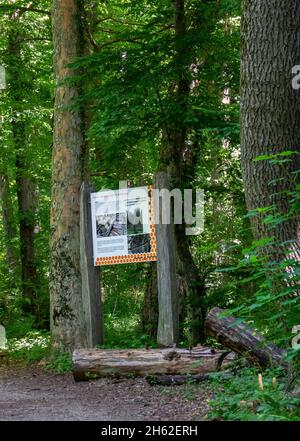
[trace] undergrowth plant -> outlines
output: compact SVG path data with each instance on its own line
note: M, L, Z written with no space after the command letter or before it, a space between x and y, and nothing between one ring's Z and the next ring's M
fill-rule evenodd
M31 331L26 334L23 338L14 338L8 339L7 343L7 347L4 352L7 357L14 360L26 363L30 363L42 360L48 355L50 348L50 336L46 333L42 333L38 331Z
M57 350L52 350L50 355L47 360L45 365L46 369L61 374L68 372L72 370L72 357L70 353Z
M19 362L23 364L31 364L35 362L42 362L42 366L47 370L62 374L72 370L72 358L70 352L63 352L52 347L49 333L44 333L37 331L31 331L21 338L12 338L8 339L6 348L2 350L2 354L5 355L6 359Z
M250 297L248 301L231 309L231 313L251 322L272 342L287 349L288 355L288 360L298 360L300 355L300 345L291 345L296 331L300 324L300 263L297 257L297 251L293 253L294 244L292 240L281 242L275 239L274 230L278 225L286 222L291 219L298 219L300 212L300 185L296 185L295 190L286 192L286 196L289 203L289 208L286 213L280 213L274 205L253 210L246 216L251 217L258 216L262 222L268 226L269 236L253 241L251 245L242 251L242 257L235 267L219 270L235 274L244 274L244 277L240 277L239 285L255 284L257 288L254 297ZM278 155L264 156L256 160L267 160L277 165L287 160L290 152L285 152ZM272 253L274 249L281 250L281 258L275 259Z
M211 410L208 417L213 420L264 421L300 421L300 395L286 394L283 372L279 369L275 370L267 370L262 373L262 388L258 381L258 370L250 368L244 368L239 373L239 375L229 379L217 379L211 382L215 394L214 398L210 403Z
M296 256L291 251L295 245L292 241L281 242L275 239L274 229L279 225L291 219L298 219L300 211L300 185L296 185L294 191L286 191L286 196L289 203L289 209L284 213L280 213L276 208L275 204L267 207L259 208L248 213L248 217L257 216L268 228L269 236L253 241L248 248L242 250L242 257L236 266L219 270L239 277L239 284L245 286L249 284L256 286L255 297L249 296L249 300L230 309L230 313L247 322L264 334L267 340L285 349L286 353L285 361L289 366L288 371L276 371L267 370L262 372L264 380L263 388L257 383L258 370L245 368L239 370L239 375L234 378L221 383L217 380L212 384L216 391L215 397L211 402L211 409L210 418L214 419L235 420L300 420L300 393L299 389L300 353L300 294L299 290L300 282L300 263ZM256 159L269 161L273 164L279 165L289 160L290 152L285 152L278 155L265 156ZM274 249L281 250L281 258L272 258Z

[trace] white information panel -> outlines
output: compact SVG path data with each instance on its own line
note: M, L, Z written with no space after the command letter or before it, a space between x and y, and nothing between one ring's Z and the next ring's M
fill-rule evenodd
M91 194L92 229L93 235L93 245L94 261L95 265L103 265L157 260L156 255L156 247L155 226L153 221L154 217L151 194L152 190L151 186L147 186L114 190L106 190Z

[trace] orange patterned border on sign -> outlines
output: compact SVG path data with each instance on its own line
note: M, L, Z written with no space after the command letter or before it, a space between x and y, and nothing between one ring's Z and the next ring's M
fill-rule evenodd
M150 219L150 236L151 252L148 253L134 254L122 256L104 257L99 258L99 256L95 261L95 265L97 266L117 264L142 262L157 261L157 251L156 230L154 212L154 207L152 195L153 185L149 185L148 188L149 217Z

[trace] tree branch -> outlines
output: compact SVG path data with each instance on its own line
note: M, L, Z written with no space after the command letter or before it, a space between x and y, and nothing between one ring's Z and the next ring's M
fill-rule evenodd
M98 46L93 36L86 18L85 11L84 12L82 18L83 31L85 32L88 40L95 51L98 51Z
M52 41L51 38L45 37L34 37L32 38L27 38L19 40L19 42L23 42L36 41Z
M32 12L46 15L51 16L51 15L50 11L43 10L43 9L27 7L24 7L16 5L1 5L0 8L0 12L2 9L5 13L6 10L10 12L13 11L28 12Z
M94 172L89 175L92 177L105 176L109 176L107 172L103 171L104 172Z
M97 43L94 47L96 51L99 51L113 44L121 42L126 42L138 44L142 45L141 41L138 40L133 38L131 39L120 38L118 39L113 39L99 45Z
M111 21L122 24L126 25L135 26L144 26L144 24L142 23L133 22L129 22L125 20L118 19L112 16L108 16L103 18L95 22L95 25L97 25L106 21Z
M121 34L121 32L119 31L114 30L110 29L100 28L98 30L105 33L114 34Z

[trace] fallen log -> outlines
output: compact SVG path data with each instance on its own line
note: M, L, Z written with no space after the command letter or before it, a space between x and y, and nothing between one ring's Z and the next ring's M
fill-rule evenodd
M216 307L211 310L208 315L205 323L206 335L214 337L219 343L244 357L253 364L260 367L272 367L282 365L280 366L287 367L283 360L285 353L285 351L266 341L265 338L254 330L242 323L238 322L234 316L222 316L220 315L226 311Z
M76 381L86 380L104 377L117 377L140 376L190 374L203 374L215 371L220 357L223 353L223 351L198 346L190 350L186 349L156 349L134 350L106 350L94 349L88 350L82 349L73 351L73 376ZM227 363L231 360L229 356L223 363Z

